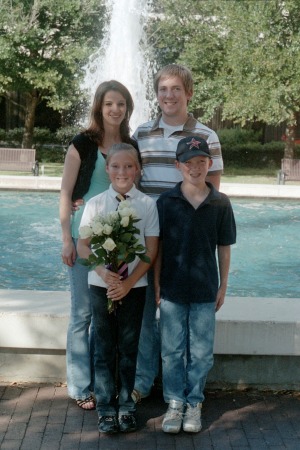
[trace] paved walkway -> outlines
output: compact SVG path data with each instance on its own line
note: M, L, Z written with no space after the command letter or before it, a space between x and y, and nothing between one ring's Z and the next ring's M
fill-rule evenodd
M177 435L164 434L161 429L162 417L166 408L159 390L139 405L137 415L139 427L138 432L111 436L99 435L97 428L97 415L95 411L85 412L77 407L74 402L68 398L65 386L27 384L19 385L0 385L0 450L78 450L201 450L217 449L221 450L234 449L238 450L251 449L281 449L300 450L300 392L219 391L207 391L203 411L203 430L197 434L189 434L182 432Z

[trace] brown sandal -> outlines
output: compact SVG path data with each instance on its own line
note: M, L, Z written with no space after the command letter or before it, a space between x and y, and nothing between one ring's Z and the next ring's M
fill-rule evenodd
M95 401L92 395L87 398L83 400L80 399L76 400L76 404L81 408L84 410L95 410L96 407L95 402ZM92 405L92 407L86 407L90 402Z

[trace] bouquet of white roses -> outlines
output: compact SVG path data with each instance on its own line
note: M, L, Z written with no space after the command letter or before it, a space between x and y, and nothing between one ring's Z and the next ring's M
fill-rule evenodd
M92 270L99 265L104 265L112 271L117 273L119 267L123 262L128 263L133 262L137 255L144 262L150 263L150 259L146 254L147 249L139 243L139 239L135 236L141 232L134 224L140 220L136 215L135 209L131 208L129 202L125 200L120 202L118 210L111 212L104 216L100 215L95 216L89 225L80 227L79 234L81 239L91 238L90 244L92 252L87 259L79 259L80 263L87 266ZM108 309L111 313L114 309L114 302L108 298Z

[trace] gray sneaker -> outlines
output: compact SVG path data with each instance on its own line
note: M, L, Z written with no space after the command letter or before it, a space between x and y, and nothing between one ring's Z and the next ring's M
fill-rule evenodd
M169 401L169 406L162 423L162 430L167 433L179 433L179 432L181 428L183 417L183 403L179 401L173 400Z
M201 420L201 411L202 405L203 404L199 403L194 407L190 406L192 405L187 404L186 410L183 419L183 429L185 432L189 432L196 433L200 431L202 427Z

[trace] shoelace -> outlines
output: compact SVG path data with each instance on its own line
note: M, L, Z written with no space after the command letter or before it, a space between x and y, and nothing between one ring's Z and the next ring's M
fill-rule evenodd
M164 418L169 419L174 419L179 418L177 419L182 419L183 416L183 412L181 410L174 408L170 408L167 410L166 417Z
M200 415L200 408L196 407L194 408L187 408L186 410L186 414L185 412L186 417L194 418L198 418Z

